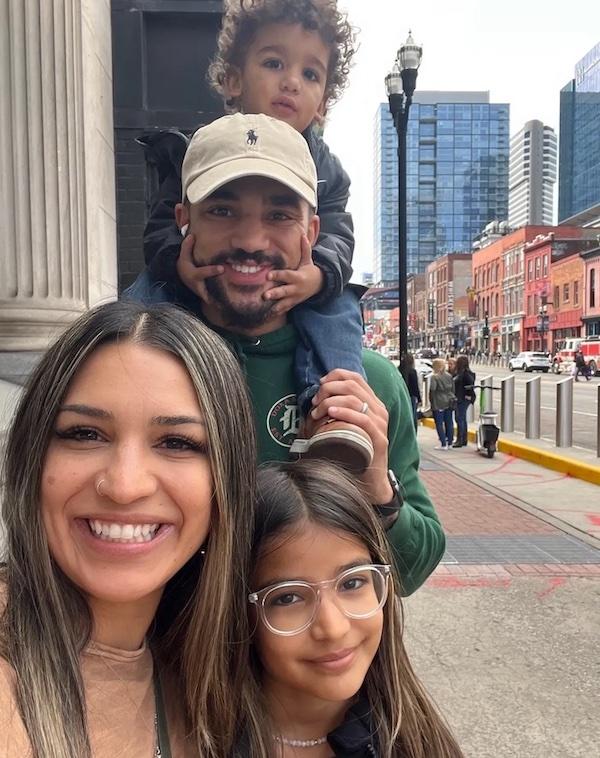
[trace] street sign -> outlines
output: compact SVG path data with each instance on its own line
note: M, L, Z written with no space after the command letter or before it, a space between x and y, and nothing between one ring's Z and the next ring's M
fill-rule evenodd
M537 333L547 333L549 330L549 318L548 314L543 316L538 316L537 320L536 329Z

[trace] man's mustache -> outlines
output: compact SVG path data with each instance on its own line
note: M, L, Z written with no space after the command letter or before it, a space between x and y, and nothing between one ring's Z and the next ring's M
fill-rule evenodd
M267 254L262 251L258 251L251 253L238 249L239 250L227 251L218 254L208 261L208 265L224 265L228 263L236 263L242 265L252 262L258 265L268 264L273 268L281 270L286 268L284 259L280 254L276 253Z

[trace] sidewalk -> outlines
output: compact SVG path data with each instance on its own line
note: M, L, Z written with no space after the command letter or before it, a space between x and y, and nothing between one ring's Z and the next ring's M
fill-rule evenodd
M434 451L438 435L430 428L419 426L418 438L422 456L421 474L442 521L447 539L446 554L425 586L404 601L407 645L413 665L447 718L467 758L585 758L597 753L597 704L599 677L596 652L600 619L600 487L498 452L492 460L480 456L473 446L446 451Z
M430 581L435 587L466 579L468 585L510 581L512 577L523 575L540 575L550 577L582 576L600 578L600 487L501 453L490 460L479 455L472 444L465 448L436 452L437 436L434 430L419 425L418 438L422 456L421 473L444 526L447 537L447 550L443 560Z
M525 460L552 470L600 486L600 458L594 450L576 446L558 448L553 442L546 439L527 439L524 434L519 432L509 433L502 431L497 444L498 450L511 456ZM474 443L476 436L476 424L470 422L468 432L469 441ZM433 419L427 418L422 420L422 426L433 430L435 426Z

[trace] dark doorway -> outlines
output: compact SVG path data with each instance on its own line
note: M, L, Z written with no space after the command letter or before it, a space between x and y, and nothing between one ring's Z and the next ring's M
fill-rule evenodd
M222 102L210 89L206 81L208 63L214 54L217 35L221 20L222 4L221 0L112 0L113 85L117 206L117 235L119 292L131 284L144 265L142 245L143 231L157 181L155 168L146 162L143 148L135 141L141 134L153 129L172 128L188 133L222 115Z

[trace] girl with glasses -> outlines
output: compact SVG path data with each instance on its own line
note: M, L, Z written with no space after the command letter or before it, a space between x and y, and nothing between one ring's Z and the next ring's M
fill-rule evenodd
M391 564L386 538L375 514L347 473L325 462L303 461L294 463L271 464L259 470L257 507L248 603L254 629L251 674L245 686L246 720L235 756L247 758L460 758L462 753L413 672L403 644L399 589Z
M194 756L221 758L231 753L247 660L248 630L243 578L248 568L254 500L255 470L253 421L243 378L233 355L215 333L173 306L144 307L127 301L102 306L83 316L47 351L24 392L7 441L1 511L6 533L5 567L0 572L0 756L33 756L37 758L186 758Z

